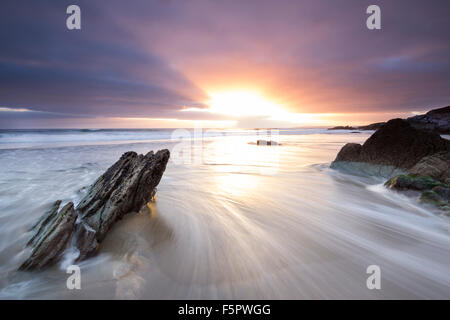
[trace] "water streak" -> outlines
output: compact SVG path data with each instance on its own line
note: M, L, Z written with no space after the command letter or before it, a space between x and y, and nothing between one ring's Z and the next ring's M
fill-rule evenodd
M56 199L78 202L89 185L125 151L133 150L141 153L163 148L173 149L176 143L170 140L169 131L80 131L61 133L63 137L45 137L46 132L2 133L0 147L0 298L115 299L158 298L312 298L450 298L450 226L449 219L418 203L417 198L386 190L380 177L350 174L330 169L329 165L344 142L363 142L370 135L302 129L281 131L279 147L259 147L250 143L257 139L253 131L237 131L230 135L210 134L203 144L193 144L193 155L200 155L200 161L185 163L172 159L158 188L157 201L149 209L130 215L115 226L104 242L99 255L80 264L82 277L82 290L68 290L65 286L68 275L60 265L39 273L15 272L28 253L24 246L29 236L28 229ZM373 264L380 265L382 272L382 290L368 290L366 286L366 267ZM63 265L71 261L69 252Z

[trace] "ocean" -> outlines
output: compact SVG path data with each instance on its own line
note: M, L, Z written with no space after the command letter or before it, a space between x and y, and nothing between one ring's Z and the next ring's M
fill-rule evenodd
M372 132L329 131L322 129L247 130L124 130L0 130L0 299L321 299L382 299L450 298L450 218L418 202L416 194L403 194L384 189L384 177L334 170L329 167L340 148L347 142L363 143ZM158 188L156 202L149 204L149 210L130 214L116 224L102 244L98 255L79 264L81 271L81 290L69 290L66 285L67 277L66 268L73 263L73 252L68 250L59 264L40 272L18 272L17 268L30 252L25 245L30 236L29 229L55 200L79 202L89 186L127 150L143 153L164 148L171 150L171 159ZM381 289L367 289L367 268L372 265L380 266L381 274ZM256 146L257 139L271 139L279 142L279 146Z

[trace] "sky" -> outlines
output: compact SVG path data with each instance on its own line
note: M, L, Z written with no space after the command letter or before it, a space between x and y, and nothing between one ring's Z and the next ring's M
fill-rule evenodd
M207 127L307 127L349 124L364 124L412 115L450 104L450 2L417 0L291 0L103 0L69 1L1 0L0 5L0 128L159 128L200 126ZM68 30L66 26L66 8L74 3L81 8L81 30ZM366 27L367 7L375 3L381 8L381 30L370 30Z

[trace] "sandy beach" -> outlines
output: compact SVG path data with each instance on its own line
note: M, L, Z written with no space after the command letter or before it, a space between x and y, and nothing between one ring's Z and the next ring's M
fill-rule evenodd
M0 244L0 297L6 299L144 299L217 298L308 299L447 298L450 291L449 263L450 225L449 219L420 204L416 197L390 191L383 187L384 178L334 170L329 167L340 148L347 142L364 142L372 132L352 133L345 131L330 132L325 129L290 129L279 133L280 146L260 147L254 144L257 138L254 131L239 130L229 134L217 130L199 143L192 141L191 152L202 160L185 163L182 157L177 157L173 150L179 142L169 139L171 130L111 131L2 132L0 143ZM24 247L30 235L27 231L55 199L78 202L90 184L124 152L131 150L142 153L163 148L171 150L172 156L158 189L156 202L149 209L128 216L114 227L103 244L99 255L81 263L82 290L66 290L66 267L73 262L70 250L58 265L38 273L17 272L18 265L25 259L27 252ZM382 290L366 290L366 266L374 264L381 266L383 274Z

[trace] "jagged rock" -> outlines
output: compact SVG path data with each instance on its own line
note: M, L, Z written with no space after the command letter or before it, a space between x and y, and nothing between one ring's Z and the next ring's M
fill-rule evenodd
M58 213L58 208L59 210L62 200L57 200L59 201L54 202L50 209L36 222L36 224L31 227L29 231L33 232L33 234L29 241L28 240L27 246L31 246L36 244L36 243L45 232L45 231L51 224L50 222L54 221Z
M351 162L362 162L380 165L393 166L398 168L407 169L411 168L424 157L442 151L450 151L450 141L442 138L436 133L419 130L412 127L407 121L400 119L394 119L389 121L379 129L362 145L351 143L344 146L338 154L333 163L344 161Z
M448 184L448 182L450 179L450 151L445 152L440 152L423 158L411 168L408 172L409 174L413 175L428 176Z
M150 152L144 156L133 152L127 152L100 177L96 181L90 188L75 210L72 202L68 203L58 212L61 201L57 201L52 207L32 228L33 234L28 244L32 247L31 256L21 265L20 270L29 270L42 268L58 261L63 251L73 239L79 254L77 261L83 260L93 255L98 251L99 245L115 222L128 213L137 212L154 197L158 185L166 168L170 155L169 150L161 150L156 153Z
M62 201L56 201L52 207L38 222L32 229L34 233L31 239L28 243L32 248L30 256L19 268L21 270L25 270L40 269L52 264L58 260L63 252L66 248L71 238L77 217L72 201L67 204L58 212L61 202Z
M168 150L160 150L155 155L152 151L145 155L139 155L134 152L127 152L92 185L89 191L76 208L83 222L95 231L97 240L101 242L113 224L127 213L139 211L143 205L147 203L152 199L156 192L155 188L159 183L165 170L170 154Z
M447 107L436 109L430 111L424 115L419 115L412 117L406 119L415 128L424 130L433 131L437 132L441 134L450 134L450 106Z
M79 254L76 261L81 261L86 259L96 254L99 248L99 243L96 237L96 232L84 223L82 222L77 224L74 235L75 241L75 245L79 252Z

